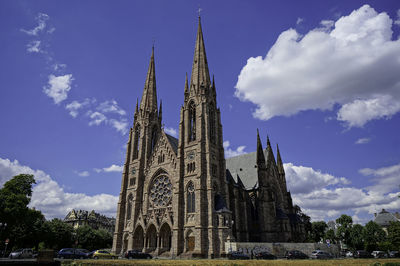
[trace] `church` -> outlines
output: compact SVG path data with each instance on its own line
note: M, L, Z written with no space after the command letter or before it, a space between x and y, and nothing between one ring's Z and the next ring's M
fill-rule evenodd
M165 133L162 124L162 104L158 106L157 99L154 48L151 57L140 104L136 103L133 125L130 130L119 198L112 251L118 254L131 249L137 249L158 256L169 256L215 258L225 255L227 241L246 242L297 242L305 240L304 226L295 211L290 193L287 188L282 160L278 147L276 160L269 140L267 139L265 150L257 130L257 151L231 158L224 159L223 136L220 112L217 103L215 82L210 77L201 24L199 17L192 69L190 80L186 79L183 90L184 101L180 110L178 139Z

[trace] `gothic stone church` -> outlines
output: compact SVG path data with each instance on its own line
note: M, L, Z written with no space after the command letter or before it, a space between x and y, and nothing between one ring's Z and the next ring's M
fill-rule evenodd
M162 104L158 109L157 100L154 55L154 48L151 58L140 105L136 104L133 126L130 131L119 199L113 245L113 252L120 253L130 249L137 249L157 255L191 257L219 257L224 255L226 241L249 242L278 242L301 241L304 235L304 228L294 211L291 196L287 189L283 165L278 149L276 162L269 140L264 150L257 131L257 151L228 159L224 157L222 126L216 98L216 85L210 78L200 19L199 21L190 82L186 79L184 90L184 102L180 111L179 140L165 133L162 126Z

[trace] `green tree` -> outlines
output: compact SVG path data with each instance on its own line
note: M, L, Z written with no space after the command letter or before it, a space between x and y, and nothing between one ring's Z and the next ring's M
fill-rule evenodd
M388 240L391 244L393 249L396 250L400 250L400 222L391 222L387 230L388 230Z
M362 225L358 224L354 224L356 225L353 225L350 231L350 242L348 243L350 248L357 250L363 249L364 245L363 232L364 229Z
M377 249L379 242L381 242L385 240L386 235L383 229L376 223L372 221L369 221L365 226L363 232L363 236L365 245L365 249L370 252Z
M44 242L46 247L58 250L62 248L71 247L74 242L74 231L72 226L66 223L59 219L55 218L49 221L44 224L45 238Z
M324 235L325 235L325 231L327 227L327 225L325 221L315 221L317 222L312 222L311 237L314 242L318 242L322 240Z
M330 230L327 230L324 236L324 240L330 239L328 240L330 240L332 244L336 244L337 242L337 238L335 234L335 231L332 229L328 229Z
M337 219L336 220L336 224L338 225L337 232L337 238L345 243L345 244L349 244L350 242L350 236L353 220L352 222L352 217L351 217L347 215L343 214Z
M41 212L37 210L28 208L32 194L32 186L35 182L33 175L22 174L15 176L4 184L3 188L0 189L0 223L7 223L7 227L1 232L1 239L8 238L10 239L9 248L13 248L30 246L32 247L37 246L43 236L42 231L42 226L45 220Z

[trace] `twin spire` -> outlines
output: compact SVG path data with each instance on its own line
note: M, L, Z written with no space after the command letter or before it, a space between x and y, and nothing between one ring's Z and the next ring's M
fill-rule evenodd
M188 84L187 74L186 73L185 90L185 97L189 95L189 91L193 88L198 91L201 86L208 88L212 85L212 88L215 93L215 88L214 77L211 85L210 77L206 55L203 36L202 31L200 15L199 17L198 28L195 47L193 63L190 84L190 88ZM140 104L140 110L144 111L148 110L151 112L157 111L157 100L156 81L155 74L154 51L154 45L152 48L152 53L144 87L142 98ZM136 114L138 111L136 109Z

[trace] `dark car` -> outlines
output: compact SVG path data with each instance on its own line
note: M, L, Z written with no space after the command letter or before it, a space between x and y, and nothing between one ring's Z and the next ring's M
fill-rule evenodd
M152 259L152 256L150 254L141 252L142 251L134 250L130 250L126 252L125 253L125 258L130 259Z
M228 259L233 260L247 260L251 258L248 255L241 252L235 251L237 252L232 252L228 254Z
M296 250L289 250L291 251L287 251L285 256L287 260L288 259L308 259L309 257L309 256L300 251Z
M373 256L368 252L364 250L358 250L354 252L353 255L354 258L372 258Z
M389 257L392 258L400 258L400 252L398 251L390 251L389 253Z
M90 257L90 252L87 250L83 249L67 248L63 248L58 252L57 257L61 259L86 259Z
M267 259L271 260L273 259L277 259L277 257L270 253L265 251L266 252L260 252L255 254L254 257L254 258L259 259L263 259L267 260Z
M332 259L333 257L333 255L327 252L320 250L317 250L313 251L310 257L310 258L315 259Z

